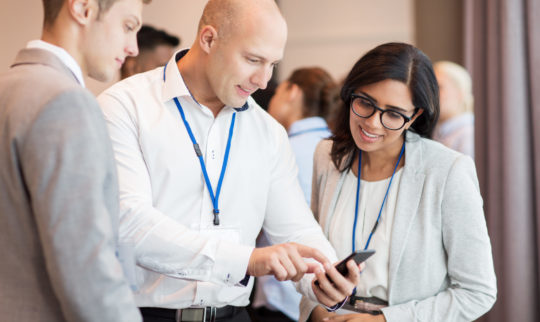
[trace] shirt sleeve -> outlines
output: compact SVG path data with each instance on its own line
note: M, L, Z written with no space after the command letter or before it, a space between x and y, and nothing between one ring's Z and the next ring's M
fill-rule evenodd
M482 201L479 190L474 164L470 157L460 156L454 163L449 173L443 194L442 206L442 216L443 242L447 255L447 266L450 283L450 287L430 297L392 306L382 309L387 321L472 321L488 311L496 300L496 281L489 237L482 207Z
M30 198L46 266L51 283L66 319L72 321L141 321L141 317L115 254L116 242L113 220L117 219L117 191L112 152L103 119L96 101L90 93L79 89L65 92L51 100L34 120L26 137L21 145L21 166Z
M267 206L267 211L263 227L267 236L272 244L288 242L296 242L320 250L332 263L337 261L336 253L324 235L319 225L314 218L306 202L297 178L298 171L294 156L284 128L276 124L273 135L276 140L271 148L273 157L271 177ZM297 284L297 289L313 301L317 301L312 289L311 282L315 274L307 274Z
M230 242L211 236L204 236L179 223L153 206L151 179L139 144L138 123L133 104L128 98L123 100L120 96L104 93L98 99L106 119L116 159L119 179L121 216L120 221L120 239L130 239L134 244L137 264L147 269L176 278L206 281L230 286L236 285L245 278L248 264L253 247Z

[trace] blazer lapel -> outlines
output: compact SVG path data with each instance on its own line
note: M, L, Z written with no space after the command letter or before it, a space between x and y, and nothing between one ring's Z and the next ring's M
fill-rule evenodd
M418 135L408 132L407 137L405 156L405 164L400 182L399 195L396 204L396 211L392 231L389 264L388 296L390 301L392 297L392 284L395 279L397 272L411 228L412 222L417 214L417 210L420 202L425 176L421 169L423 169L422 161L423 162L421 145L421 141Z
M15 62L10 66L13 67L20 65L31 64L37 64L46 65L51 67L65 74L71 78L78 83L76 76L72 72L59 58L52 53L42 49L34 48L21 49L15 58Z

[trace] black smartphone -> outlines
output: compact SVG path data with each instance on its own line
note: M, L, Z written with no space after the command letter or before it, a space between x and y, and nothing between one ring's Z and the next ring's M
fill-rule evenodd
M375 253L375 250L373 250L367 249L369 250L364 250L356 251L352 253L344 259L335 265L336 268L341 275L346 276L348 273L348 269L346 265L346 264L349 260L353 259L357 265L363 262ZM316 285L319 285L318 281L314 281ZM325 276L331 281L330 277L327 275Z

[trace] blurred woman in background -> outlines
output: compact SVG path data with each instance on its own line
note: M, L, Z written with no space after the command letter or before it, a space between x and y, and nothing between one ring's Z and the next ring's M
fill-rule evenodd
M270 102L268 112L287 129L291 145L296 157L299 169L299 181L309 204L311 195L311 181L314 149L321 139L328 138L331 134L326 121L339 99L338 87L333 78L324 70L318 67L295 69L288 79L280 84Z

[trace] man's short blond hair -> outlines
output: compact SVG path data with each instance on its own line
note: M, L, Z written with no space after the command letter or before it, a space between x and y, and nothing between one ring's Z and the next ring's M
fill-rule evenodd
M227 37L231 29L232 24L236 22L237 13L239 9L235 2L231 0L209 0L204 9L198 25L198 32L200 32L204 26L210 25L217 29L218 33L221 37Z
M44 25L47 26L52 25L55 21L63 5L66 0L42 0L43 4L44 12ZM117 0L96 0L98 4L99 8L99 14L106 12ZM146 4L150 3L153 0L141 0Z

